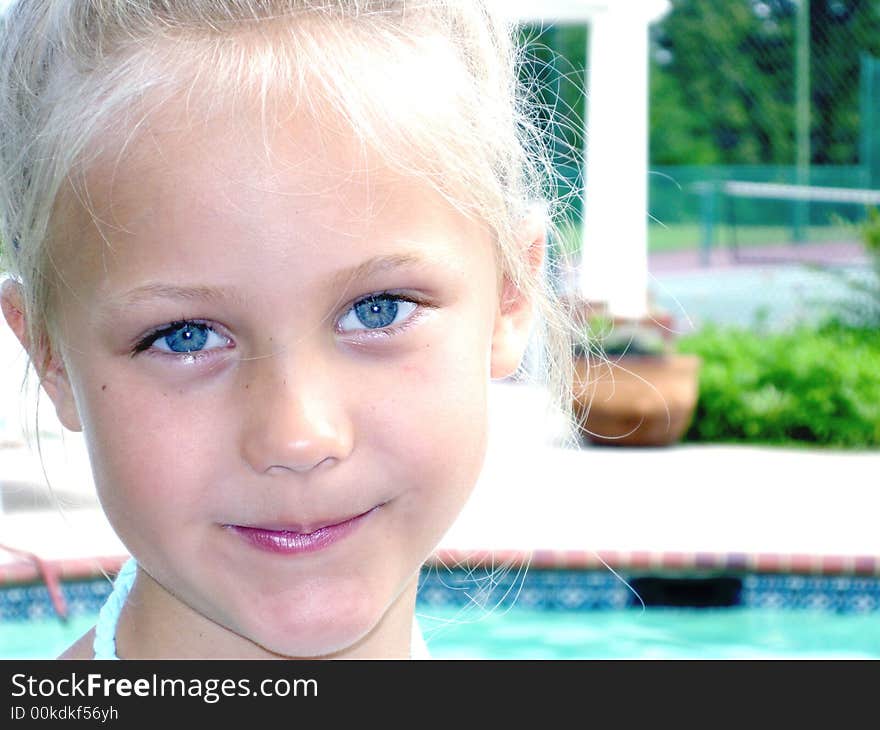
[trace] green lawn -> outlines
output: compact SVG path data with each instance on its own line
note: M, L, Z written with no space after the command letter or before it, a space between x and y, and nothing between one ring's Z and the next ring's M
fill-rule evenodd
M727 246L735 242L741 246L784 244L793 242L792 228L782 226L732 226L724 224L715 226L713 242L715 246ZM655 224L649 226L649 251L656 252L698 248L701 244L704 233L700 224L687 224L663 225ZM847 241L858 241L858 231L853 226L843 225L810 226L805 229L807 242Z
M714 228L713 247L730 246L735 242L741 246L756 246L793 243L792 227L780 226L733 226L726 224L719 224ZM668 225L652 224L648 226L649 252L657 252L698 249L702 244L704 232L699 224L672 224ZM854 242L859 240L859 233L856 227L844 223L837 225L809 226L804 229L806 242ZM566 223L561 228L561 239L564 250L570 254L577 252L581 244L581 231L579 226Z

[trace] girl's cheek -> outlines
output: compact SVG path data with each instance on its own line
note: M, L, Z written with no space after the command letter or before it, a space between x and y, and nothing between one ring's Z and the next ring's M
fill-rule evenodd
M401 367L401 371L404 376L408 378L419 379L425 377L425 369L423 366L415 364L405 364Z

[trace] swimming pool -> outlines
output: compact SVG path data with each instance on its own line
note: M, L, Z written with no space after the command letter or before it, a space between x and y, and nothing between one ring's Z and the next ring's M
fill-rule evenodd
M509 659L662 659L702 658L723 659L756 658L880 658L880 621L877 616L866 614L836 614L813 610L741 608L709 609L639 609L557 612L515 608L505 613L500 612L472 622L433 627L434 622L421 619L432 655L437 658Z
M422 573L417 614L433 657L442 658L510 659L641 658L880 658L880 579L875 577L779 575L712 575L701 578L669 578L626 576L630 586L636 586L650 607L644 609L629 586L608 571L559 570L505 571L443 570ZM43 585L10 587L0 590L0 659L53 658L91 627L110 585L105 579L66 583L63 587L70 610L70 620L65 624L56 617Z
M880 580L874 576L842 575L760 574L707 571L615 574L606 570L531 570L524 575L516 569L507 571L426 571L422 577L419 612L421 623L433 655L439 658L557 659L595 658L612 659L632 658L880 658Z
M434 658L496 659L683 658L880 658L880 620L874 614L837 614L814 610L740 608L714 609L645 609L560 611L520 608L461 616L456 608L421 610L420 622ZM53 618L6 622L0 625L0 659L52 659L95 623L94 614L73 617L66 625Z

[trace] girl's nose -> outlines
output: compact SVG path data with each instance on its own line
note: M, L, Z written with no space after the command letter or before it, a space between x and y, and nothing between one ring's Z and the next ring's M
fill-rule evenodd
M259 474L287 471L305 472L343 460L350 454L353 446L352 427L339 397L339 387L315 372L319 368L309 368L309 375L303 372L270 378L260 388L252 381L244 396L248 407L243 430L242 452L247 463Z

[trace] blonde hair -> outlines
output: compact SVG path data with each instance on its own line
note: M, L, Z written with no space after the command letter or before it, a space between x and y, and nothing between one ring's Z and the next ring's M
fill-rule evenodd
M393 168L422 179L466 215L485 224L495 240L500 272L531 300L538 316L532 351L542 372L520 372L520 376L545 381L558 408L570 415L572 388L572 334L578 330L548 276L535 278L515 233L527 212L537 202L543 205L549 230L560 215L553 169L527 84L517 81L523 49L514 41L513 30L479 0L23 0L6 10L0 35L0 262L24 287L29 341L48 359L35 364L40 372L47 363L53 340L53 292L59 286L50 247L60 191L101 154L118 152L126 143L117 130L132 134L148 114L175 93L216 103L256 92L267 114L269 89L287 89L299 104L314 108L319 97ZM389 74L408 81L424 62L438 63L456 80L454 104L441 110L409 108L407 116L394 113L406 99L399 85L388 83ZM358 59L365 54L382 68L382 83L375 84ZM574 438L574 424L569 415L569 438Z

